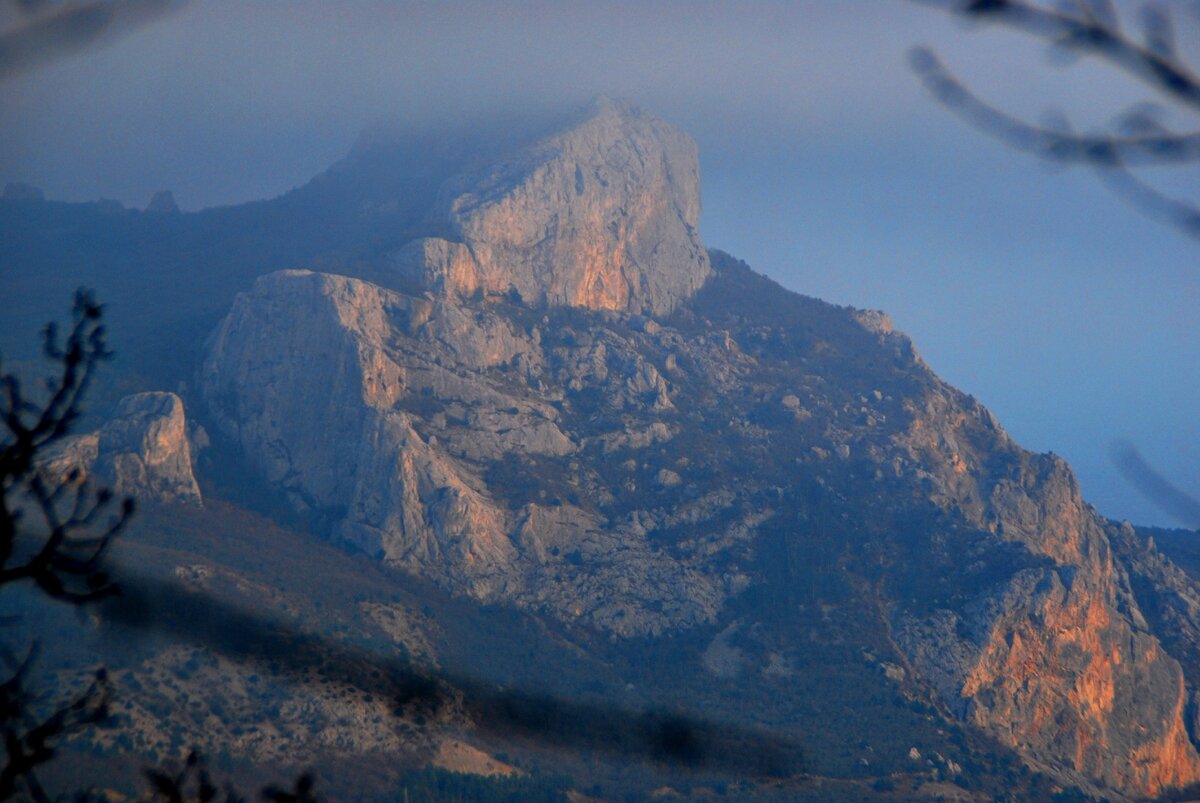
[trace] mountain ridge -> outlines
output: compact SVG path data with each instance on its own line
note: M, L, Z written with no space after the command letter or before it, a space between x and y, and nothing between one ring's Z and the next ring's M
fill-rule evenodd
M1065 462L1020 449L983 405L941 381L882 313L841 308L785 290L730 256L701 246L694 145L627 107L603 102L568 130L539 140L501 164L440 178L433 169L407 212L372 197L306 243L341 243L339 255L279 266L277 256L303 250L294 243L251 265L252 238L237 265L214 268L213 289L194 303L190 328L172 330L201 368L182 391L188 414L214 433L215 446L326 537L381 565L483 606L506 607L571 632L660 655L686 689L730 712L819 740L823 727L834 733L815 759L848 776L928 764L938 781L964 784L1000 765L962 734L981 734L1016 752L1035 772L1108 798L1154 795L1199 781L1200 605L1194 577L1086 505ZM852 708L862 693L894 723L873 734L870 712L854 711L859 735L828 725L830 698ZM202 347L195 332L226 294L227 307ZM368 607L358 615L421 623L420 616ZM159 215L154 226L184 226L188 215ZM152 281L142 294L161 300L173 297ZM911 731L930 743L897 749ZM286 205L264 209L287 221ZM942 736L922 730L927 715Z

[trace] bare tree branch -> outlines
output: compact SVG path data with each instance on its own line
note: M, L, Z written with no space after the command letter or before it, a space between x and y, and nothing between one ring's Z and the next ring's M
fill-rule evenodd
M1073 2L1071 11L1045 7L1022 0L913 0L924 5L933 6L971 20L1001 25L1041 38L1055 47L1102 58L1175 101L1200 111L1200 79L1185 65L1179 61L1165 34L1170 27L1169 16L1157 8L1149 13L1146 45L1140 45L1122 31L1116 14L1109 4L1092 2Z
M908 53L911 67L934 97L968 124L1018 150L1052 162L1093 167L1104 186L1116 196L1148 216L1164 221L1191 237L1200 239L1200 205L1165 194L1132 172L1131 168L1191 164L1200 161L1200 131L1181 133L1169 130L1161 121L1156 107L1141 104L1119 116L1115 133L1076 134L1065 118L1052 125L1034 125L986 103L957 78L930 48L916 47ZM1185 111L1200 112L1200 79L1177 53L1173 18L1161 7L1150 3L1141 10L1142 43L1126 34L1112 0L1071 0L1053 9L1025 0L911 0L972 21L1001 25L1047 41L1056 55L1093 55L1145 84ZM1175 486L1148 464L1131 444L1114 445L1112 458L1127 480L1166 513L1189 526L1200 529L1200 502Z
M16 375L0 374L0 421L4 422L0 437L0 587L30 579L44 594L76 605L112 595L116 590L102 564L109 547L133 514L133 501L127 498L113 511L113 494L105 488L96 490L74 470L61 477L50 476L42 464L48 449L67 435L80 416L82 401L98 365L112 356L105 343L101 308L87 291L76 292L70 332L62 342L53 323L45 327L44 353L60 372L46 381L46 401L38 403L26 395ZM50 800L36 778L36 768L53 758L57 742L74 731L100 723L107 715L108 692L106 671L99 669L90 688L47 715L36 713L36 697L28 679L37 654L36 642L23 660L16 659L16 650L6 642L0 642L0 661L7 666L8 678L0 684L0 746L3 750L3 763L0 767L0 801L21 792L37 802ZM106 514L110 520L96 532L95 525ZM6 621L6 632L11 633L13 621Z
M1143 107L1127 111L1120 119L1120 126L1131 133L1075 134L1067 121L1053 128L1026 122L983 101L950 71L930 48L918 47L909 51L910 66L938 101L974 127L1016 149L1056 163L1085 165L1096 169L1107 189L1145 214L1171 224L1189 236L1200 238L1200 206L1169 196L1133 174L1129 168L1200 162L1200 131L1180 133L1170 131ZM1021 0L913 0L943 9L965 18L999 24L1040 37L1062 52L1094 54L1147 84L1190 111L1200 111L1200 82L1175 52L1173 23L1167 13L1151 5L1143 14L1145 45L1139 45L1122 31L1119 18L1110 3L1099 0L1076 0L1070 10L1054 10Z
M984 102L951 73L932 50L922 47L910 50L910 64L927 88L941 103L980 130L996 137L1013 147L1053 161L1076 164L1102 165L1119 162L1129 166L1200 162L1200 131L1184 134L1168 133L1148 136L1118 137L1105 134L1093 135L1078 135L1027 123Z
M108 693L107 676L104 669L97 670L91 685L82 693L43 719L31 711L33 695L28 678L37 656L36 644L14 669L11 677L0 685L0 739L4 745L5 763L0 769L0 800L8 800L21 790L38 803L50 800L37 779L36 769L54 757L56 744L62 738L79 729L102 722L108 715Z
M58 3L47 0L16 0L15 5L22 16L17 25L0 33L0 80L7 79L122 36L182 6L182 0L93 0L89 2Z
M108 489L93 489L88 481L77 482L75 476L49 477L37 463L47 449L66 436L81 414L82 399L100 363L112 358L105 342L101 308L87 291L78 291L75 300L71 332L61 344L55 326L46 326L44 349L47 357L61 366L60 375L47 381L48 401L40 405L26 397L16 375L0 375L0 385L6 392L0 400L0 415L5 431L0 437L0 586L25 579L33 580L47 595L76 604L94 600L116 591L101 569L104 554L133 514L133 499L126 498L114 509L114 497ZM14 561L21 537L27 540L40 536L43 540L30 556ZM30 524L22 518L34 511L42 521ZM109 515L108 523L97 532L92 529L103 516Z
M1200 529L1200 501L1178 488L1146 462L1140 453L1131 443L1119 442L1112 446L1112 458L1126 479L1162 510L1185 526L1194 529Z

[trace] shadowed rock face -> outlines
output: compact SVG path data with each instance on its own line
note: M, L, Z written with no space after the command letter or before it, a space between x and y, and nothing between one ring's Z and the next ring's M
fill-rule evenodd
M612 101L600 100L579 124L530 146L486 170L453 179L442 190L441 213L449 223L459 242L430 237L409 244L395 255L396 269L404 276L438 292L468 297L478 292L497 295L513 293L532 305L561 305L662 315L669 313L701 286L712 270L696 229L701 211L697 148L688 136L648 114Z
M640 112L603 102L580 125L527 148L510 161L445 184L439 208L461 240L422 238L393 255L392 289L344 276L289 270L262 277L237 302L210 339L199 385L211 418L258 472L302 509L332 520L335 539L475 599L505 602L622 637L677 634L704 624L722 628L697 670L730 681L742 671L755 639L773 645L772 671L787 674L787 650L804 651L820 630L834 640L863 638L887 656L885 677L912 699L935 699L944 716L978 727L1067 783L1099 782L1128 794L1152 794L1200 780L1200 759L1185 723L1200 687L1200 599L1193 582L1087 507L1065 462L1019 449L985 408L936 378L883 314L839 308L787 292L725 255L701 251L695 227L699 209L694 147L684 136ZM830 602L820 595L840 582L854 590L854 601Z

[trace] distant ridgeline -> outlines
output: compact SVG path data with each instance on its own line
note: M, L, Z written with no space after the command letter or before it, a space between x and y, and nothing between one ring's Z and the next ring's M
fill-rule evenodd
M17 312L2 333L4 352L32 359L28 335L62 306L62 287L86 282L105 300L121 359L97 402L98 453L83 440L57 460L102 461L105 432L124 431L131 491L157 501L126 545L151 571L289 622L397 652L440 679L453 706L399 710L373 692L322 683L319 669L285 683L255 662L176 645L143 651L116 672L124 749L162 755L187 742L263 764L317 760L372 768L355 781L382 789L423 764L486 774L533 766L600 797L658 789L815 799L1005 793L1035 799L1065 788L1102 797L1151 796L1200 781L1200 560L1174 561L1135 529L1103 520L1085 501L1063 460L1021 450L984 407L936 377L883 313L837 307L787 291L699 239L700 185L695 143L665 122L622 103L603 100L533 138L500 126L492 139L365 137L348 157L306 185L274 200L189 214L160 193L147 211L48 202L25 190L0 200L0 290ZM593 750L552 738L551 714L508 733L487 728L500 703L476 704L475 681L623 711L675 710L803 746L804 766L736 770ZM167 742L154 735L180 705L190 711ZM120 396L166 390L121 404L117 429L103 421ZM439 774L406 776L424 789ZM554 798L560 782L534 787Z

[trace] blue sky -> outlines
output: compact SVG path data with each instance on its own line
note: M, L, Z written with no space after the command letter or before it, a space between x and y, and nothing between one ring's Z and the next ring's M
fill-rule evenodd
M981 95L1032 118L1053 106L1084 128L1104 124L1130 104L1153 95L1094 63L1054 68L1041 47L1012 34L966 28L918 5L903 2L482 4L338 3L200 2L118 41L0 84L0 181L27 180L59 200L114 198L140 208L158 189L171 188L185 210L272 196L302 183L345 153L360 130L381 119L421 127L513 109L541 110L580 104L599 92L631 99L690 132L700 145L704 194L703 238L797 291L839 303L887 310L939 374L987 404L1024 447L1065 455L1076 469L1086 497L1105 514L1144 523L1172 523L1123 482L1107 457L1112 440L1126 437L1179 486L1200 492L1200 244L1142 217L1111 196L1085 171L1054 171L965 127L926 96L904 62L909 46L931 44ZM1160 178L1182 193L1196 186L1196 172L1173 171ZM1200 20L1183 18L1185 35L1200 29ZM1182 42L1191 54L1200 51L1191 35Z

